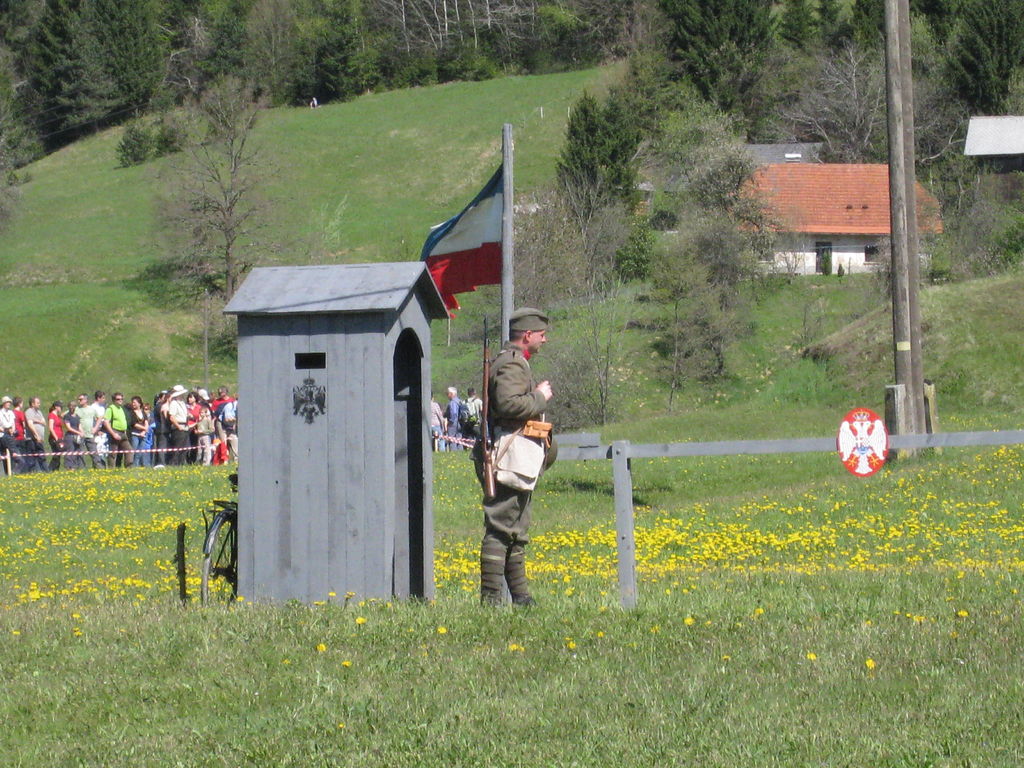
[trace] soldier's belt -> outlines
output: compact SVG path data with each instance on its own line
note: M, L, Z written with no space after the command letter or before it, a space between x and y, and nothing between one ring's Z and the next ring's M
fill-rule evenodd
M536 425L536 427L543 431L545 435L550 433L551 429L551 424L543 421L535 420L507 419L495 419L491 422L494 426L508 432L514 432L522 429L526 429L528 425Z

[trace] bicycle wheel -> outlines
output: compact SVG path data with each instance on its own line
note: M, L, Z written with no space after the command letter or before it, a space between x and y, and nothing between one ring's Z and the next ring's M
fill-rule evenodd
M201 601L205 604L214 601L233 602L236 596L237 590L237 560L238 556L236 523L237 511L226 509L218 512L208 530L203 549L204 555L201 572Z

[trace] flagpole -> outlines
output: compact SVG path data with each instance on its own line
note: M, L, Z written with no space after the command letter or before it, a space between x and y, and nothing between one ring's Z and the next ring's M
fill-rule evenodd
M503 344L508 341L509 325L514 299L513 287L514 283L514 218L513 195L513 154L512 125L507 123L503 125L502 138L503 178L502 252L501 293L501 338Z

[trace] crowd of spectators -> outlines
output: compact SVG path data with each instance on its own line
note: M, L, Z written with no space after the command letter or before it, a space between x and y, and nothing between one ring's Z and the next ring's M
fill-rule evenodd
M466 400L459 398L457 388L453 386L447 388L446 394L448 399L446 406L442 407L432 395L431 400L431 432L434 451L448 451L463 450L468 447L468 443L480 437L480 423L482 415L482 400L478 397L474 388L468 388Z
M231 396L226 387L220 387L214 399L203 389L189 390L180 384L157 393L151 404L136 394L127 401L122 392L114 392L108 401L105 391L97 390L91 399L84 393L64 401L54 399L47 413L42 413L40 397L30 397L26 406L22 397L3 396L0 400L0 461L6 474L111 467L174 466L188 464L215 464L237 461L237 398Z

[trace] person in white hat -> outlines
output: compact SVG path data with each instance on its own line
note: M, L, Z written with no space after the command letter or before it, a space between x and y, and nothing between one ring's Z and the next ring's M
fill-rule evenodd
M169 454L166 461L167 465L176 466L185 465L186 450L189 446L188 413L184 398L188 390L178 383L169 391L166 409L167 425L169 445Z
M13 401L11 397L4 395L0 401L0 454L5 454L7 460L3 462L6 473L12 472L12 459L17 454L14 436L15 418L13 410Z

